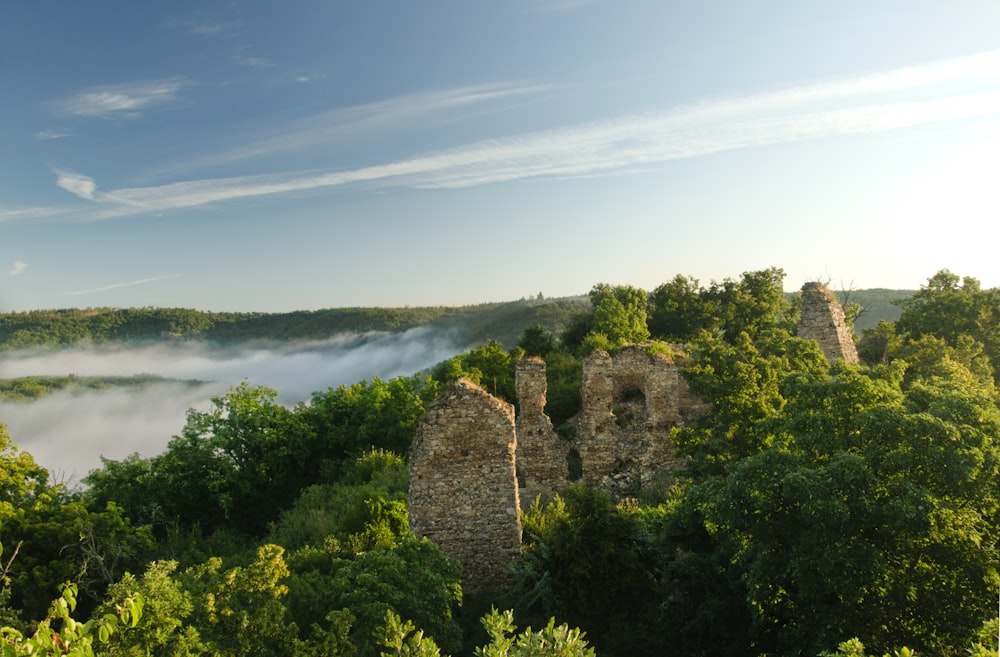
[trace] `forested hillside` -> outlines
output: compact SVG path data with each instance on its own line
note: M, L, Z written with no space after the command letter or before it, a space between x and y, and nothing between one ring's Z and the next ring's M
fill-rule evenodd
M525 328L538 324L556 336L564 330L574 316L587 308L587 296L553 299L523 299L519 301L458 307L383 308L342 308L284 313L223 313L174 308L106 308L49 310L0 313L0 351L39 346L65 346L86 342L95 344L148 342L175 339L199 339L222 344L230 344L251 340L318 340L342 333L362 333L372 331L400 331L428 325L457 331L470 345L493 339L508 347L514 345ZM847 302L857 303L863 310L857 320L857 330L872 328L881 320L896 321L901 310L891 302L907 299L913 291L872 289L840 292Z
M0 314L0 351L40 346L67 346L85 342L95 344L148 342L176 339L198 339L225 345L248 341L320 340L344 333L362 333L374 331L402 331L420 326L428 326L455 331L469 345L491 338L513 346L523 329L537 323L556 333L561 331L573 315L586 307L586 297L549 300L537 299L459 307L383 308L344 308L284 313L221 313L171 308L111 308L47 310Z
M184 429L160 455L105 462L78 491L59 485L0 430L0 620L7 654L64 654L89 642L100 655L502 655L711 656L912 654L953 656L994 654L1000 586L1000 419L996 382L1000 373L1000 292L942 270L902 303L897 321L880 323L860 339L861 365L828 364L815 343L796 338L797 305L783 293L784 273L771 268L706 286L681 275L652 290L597 284L560 332L532 323L511 344L491 341L443 362L427 376L365 381L319 393L291 409L276 402L276 390L244 384L215 399L211 410L190 412ZM579 403L581 359L596 348L612 351L635 342L685 344L684 379L713 410L673 436L688 465L675 481L644 484L626 501L575 486L524 514L523 556L511 587L471 597L462 592L460 565L407 530L407 452L420 418L445 384L464 376L513 402L514 362L527 354L545 359L549 384L547 411L559 432L570 433Z

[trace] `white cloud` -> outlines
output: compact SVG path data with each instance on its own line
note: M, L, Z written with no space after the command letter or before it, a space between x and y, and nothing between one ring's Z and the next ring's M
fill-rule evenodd
M144 111L156 107L179 102L180 92L192 83L180 76L166 79L95 87L66 98L52 102L50 106L56 115L65 116L69 115L105 118L118 117L136 118Z
M36 139L41 140L54 140L72 136L72 133L67 131L55 130L42 130L35 134Z
M544 85L530 85L511 83L497 83L468 86L400 96L376 102L322 112L295 123L286 125L235 149L157 171L157 175L176 175L196 170L279 153L294 152L343 138L355 138L373 132L384 135L395 126L411 125L415 121L432 115L442 115L492 102L535 94L550 88Z
M118 288L135 286L157 281L173 278L181 274L170 274L127 282L114 283L95 288L86 289L74 291L65 292L63 296L73 296L82 295L100 292Z
M234 35L242 26L242 22L238 20L222 22L216 21L174 21L169 24L170 27L178 27L186 34L190 36L207 37L226 37Z
M81 198L88 200L94 200L94 194L96 190L96 183L92 178L72 172L61 170L55 170L57 177L56 184L61 188Z
M15 261L12 268L9 272L9 276L13 276L18 275L22 273L27 269L28 265L21 261Z
M534 178L616 174L629 168L745 148L842 135L866 133L1000 114L1000 50L988 53L818 85L806 85L773 92L690 105L663 112L638 115L472 143L462 147L379 165L340 171L307 171L185 181L165 185L128 188L98 194L92 180L74 173L58 183L79 196L101 202L97 218L198 206L217 202L359 183L430 188L457 188ZM234 159L277 150L297 141L337 134L338 130L376 125L421 111L453 107L526 91L523 87L485 86L398 99L330 116L329 126L321 120L262 140L230 156ZM984 90L955 92L962 83L985 81L993 85ZM891 94L906 91L905 100L895 100ZM916 99L916 91L923 92L924 98Z
M237 63L251 68L264 69L272 68L274 65L272 61L266 58L251 56L240 56L238 55L233 58Z

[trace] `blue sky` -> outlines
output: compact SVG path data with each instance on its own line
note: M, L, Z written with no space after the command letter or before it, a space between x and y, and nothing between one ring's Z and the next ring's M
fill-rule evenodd
M0 15L0 310L110 306L178 306L213 310L278 311L347 306L450 305L585 293L597 281L651 288L681 273L707 283L774 265L785 269L787 289L821 278L835 286L916 288L942 267L1000 287L1000 260L995 255L1000 215L1000 3L989 1L706 2L543 0L496 2L212 2L61 1L4 3Z

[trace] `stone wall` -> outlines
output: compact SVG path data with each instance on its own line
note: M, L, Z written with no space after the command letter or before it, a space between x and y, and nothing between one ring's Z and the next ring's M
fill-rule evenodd
M520 504L529 505L537 496L547 501L555 492L576 481L608 491L617 496L630 495L661 478L671 478L683 465L670 439L672 429L683 426L705 410L705 405L690 394L673 358L638 346L622 349L613 356L598 349L583 362L582 410L576 419L576 437L567 440L558 436L544 411L547 391L545 363L539 359L524 359L516 364L516 387L520 409L515 422L513 408L465 379L448 388L429 408L420 425L410 453L409 518L413 534L433 540L446 555L463 562L463 585L470 593L508 584L510 564L520 557Z
M706 405L690 394L673 356L649 352L642 344L624 348L612 355L598 349L583 361L582 409L577 425L576 448L581 456L582 482L622 496L633 494L656 479L669 478L684 465L684 460L679 458L671 438L672 431L687 424L704 411Z
M417 536L430 538L448 556L463 562L463 587L470 592L508 583L510 566L521 555L521 536L519 491L515 475L516 438L513 407L466 380L459 380L439 396L430 406L419 427L410 452L409 518L411 531Z
M568 461L572 444L558 437L549 418L544 412L547 391L546 368L544 361L538 358L526 358L516 362L515 379L519 408L516 420L517 448L516 457L517 480L520 488L519 495L523 507L529 505L539 496L545 501L549 500L554 492L569 482L569 468Z
M828 361L832 362L838 359L844 360L849 363L858 363L859 359L851 330L846 323L844 312L833 293L818 282L805 283L801 289L802 299L802 311L797 330L798 338L816 340Z
M508 584L511 564L520 557L520 504L530 504L538 495L545 501L564 486L577 481L621 497L634 494L646 486L671 479L685 464L671 440L672 430L687 425L708 410L706 404L691 394L680 372L679 356L650 352L645 345L625 347L612 355L598 349L583 361L580 414L575 418L576 437L566 440L557 435L545 411L547 388L545 362L536 358L522 359L516 366L516 389L520 408L515 422L513 407L463 379L442 393L424 416L410 452L409 522L415 535L432 539L446 555L463 561L463 586L471 592ZM827 358L858 362L857 352L842 309L831 292L816 282L802 287L803 307L798 337L817 340Z

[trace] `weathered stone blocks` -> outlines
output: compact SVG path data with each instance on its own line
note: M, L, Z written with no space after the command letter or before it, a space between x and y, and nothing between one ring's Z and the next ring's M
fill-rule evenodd
M843 360L849 363L859 363L859 358L851 330L847 325L843 309L831 291L818 282L805 283L801 289L802 301L801 317L796 330L799 338L816 340L828 361Z
M466 380L459 380L442 394L429 408L418 429L410 454L409 514L411 531L417 536L430 538L447 556L461 560L463 567L463 587L470 592L489 586L501 586L509 581L510 567L521 555L521 532L518 487L515 475L516 438L513 407Z

